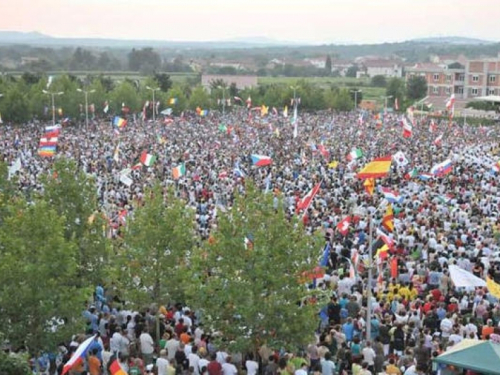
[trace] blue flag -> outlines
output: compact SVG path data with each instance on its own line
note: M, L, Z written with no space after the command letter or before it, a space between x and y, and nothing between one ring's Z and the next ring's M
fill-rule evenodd
M324 248L322 259L320 263L320 266L325 267L327 267L330 254L330 250L331 246L330 247L330 242L327 242Z

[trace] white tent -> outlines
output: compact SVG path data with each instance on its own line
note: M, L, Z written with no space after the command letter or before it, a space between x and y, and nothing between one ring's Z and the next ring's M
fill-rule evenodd
M486 281L459 267L454 265L449 265L450 276L452 281L455 287L486 287Z

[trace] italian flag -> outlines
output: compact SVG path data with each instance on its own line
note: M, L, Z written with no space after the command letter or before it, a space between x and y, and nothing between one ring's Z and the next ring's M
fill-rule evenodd
M145 151L141 154L140 161L141 163L146 166L149 167L153 165L156 159L156 156L149 154Z
M405 177L407 180L412 178L416 178L418 175L418 168L414 167L412 170L407 173L406 173Z
M185 166L186 165L182 164L178 166L173 168L172 171L172 172L174 179L178 179L186 174Z
M349 153L347 157L348 161L350 161L358 159L362 157L363 155L363 153L361 149L359 148L355 148L357 149L354 149Z

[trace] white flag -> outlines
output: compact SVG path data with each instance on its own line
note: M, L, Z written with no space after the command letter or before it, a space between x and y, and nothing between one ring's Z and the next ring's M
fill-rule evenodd
M53 80L53 76L49 76L48 79L47 85L46 88L49 89L51 85Z

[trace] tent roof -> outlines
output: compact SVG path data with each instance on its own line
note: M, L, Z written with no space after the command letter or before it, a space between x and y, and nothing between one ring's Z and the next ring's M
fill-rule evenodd
M493 343L490 341L464 340L464 341L437 357L434 361L445 364L452 365L457 367L471 370L486 374L496 375L500 375L500 368L499 364L500 360L500 344Z
M496 95L487 95L489 96L485 96L474 98L475 101L481 101L492 102L496 103L500 102L500 96Z

